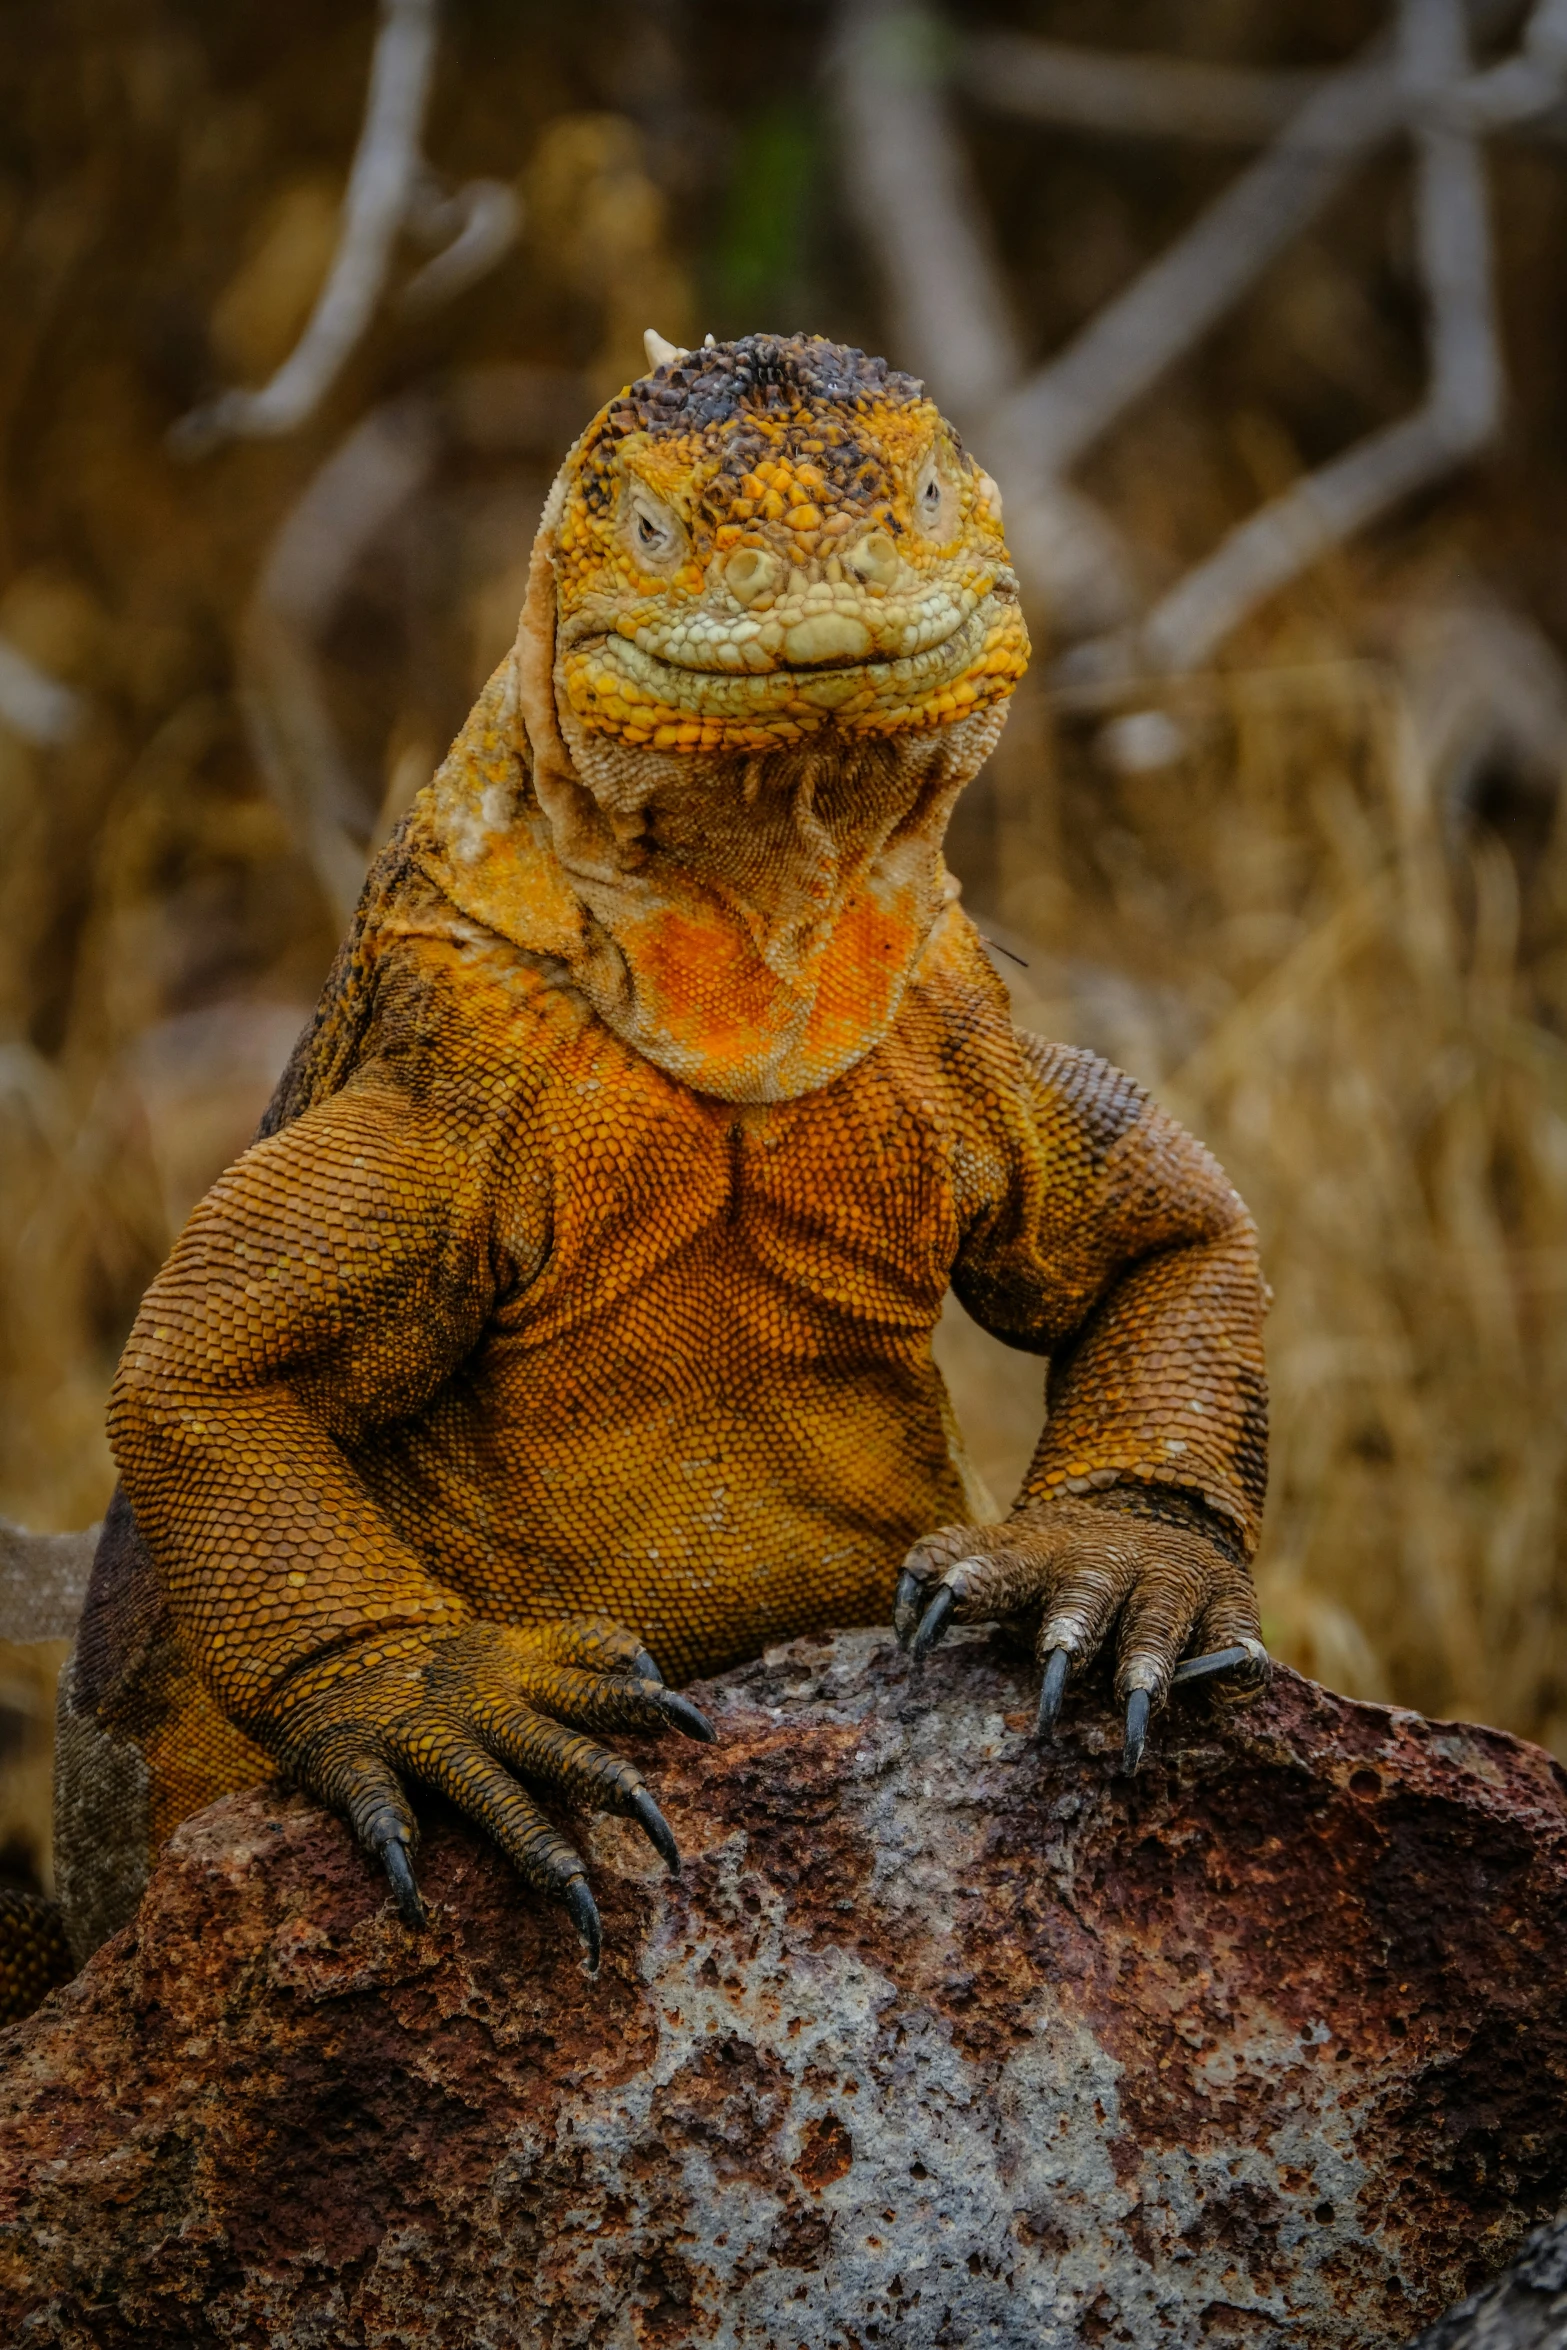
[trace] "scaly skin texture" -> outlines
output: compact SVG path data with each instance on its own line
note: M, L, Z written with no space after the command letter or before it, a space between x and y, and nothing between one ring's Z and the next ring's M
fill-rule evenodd
M1114 1632L1120 1687L1161 1703L1182 1650L1257 1638L1248 1571L1266 1474L1260 1282L1252 1224L1213 1160L1123 1076L1087 1055L1021 1036L940 860L951 801L990 749L1028 649L993 489L913 383L834 345L762 337L677 358L612 402L571 453L545 511L517 646L369 883L355 928L258 1141L199 1206L144 1304L114 1390L111 1436L145 1551L135 1600L99 1593L90 1691L96 1722L147 1758L154 1842L195 1805L276 1765L349 1812L414 1912L410 1786L437 1786L486 1825L535 1885L568 1899L591 1946L596 1931L580 1862L536 1793L658 1818L636 1772L596 1742L617 1728L701 1727L656 1679L714 1671L800 1631L885 1618L902 1562L922 1600L944 1580L956 1618L1019 1617L1078 1668ZM988 1329L1050 1360L1049 1417L1019 1503L1002 1527L983 1523L929 1345L948 1284Z

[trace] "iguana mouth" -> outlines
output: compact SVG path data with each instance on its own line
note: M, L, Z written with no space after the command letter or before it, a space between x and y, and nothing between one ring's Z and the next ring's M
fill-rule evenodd
M828 722L870 733L904 732L947 724L1010 693L1021 665L1021 622L1015 602L991 592L935 639L907 652L837 652L825 634L820 658L798 663L766 655L767 667L713 666L669 658L612 632L584 640L561 656L562 681L573 709L590 729L662 748L753 746L789 741Z
M817 582L755 610L696 609L671 627L619 627L615 634L672 669L721 676L807 673L828 668L884 666L908 656L933 652L948 644L998 590L996 576L890 600L854 594L846 583Z

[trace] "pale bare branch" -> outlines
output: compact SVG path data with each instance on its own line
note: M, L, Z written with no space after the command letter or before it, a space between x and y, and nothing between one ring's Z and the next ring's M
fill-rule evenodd
M500 181L483 177L466 183L452 196L437 203L431 214L432 241L442 248L407 281L398 300L408 312L428 312L456 296L492 269L517 239L522 221L522 205L512 188Z
M85 717L85 703L78 693L46 672L9 639L0 635L0 724L22 739L39 747L52 747L67 741L78 731Z
M1004 281L961 147L949 120L944 88L944 26L911 0L848 0L833 62L843 160L851 201L882 267L891 305L894 348L929 384L936 399L966 428L1016 380L1021 358Z
M263 568L242 638L240 698L254 754L273 795L286 812L339 919L350 917L363 883L367 853L360 796L341 747L315 648L356 564L376 536L423 484L439 450L440 427L432 404L415 396L365 418L315 476L280 531Z
M1502 369L1493 306L1480 133L1537 120L1567 92L1567 0L1539 0L1514 56L1480 74L1472 72L1459 0L1403 0L1395 53L1375 45L1350 67L1320 80L1267 149L1195 226L997 411L988 443L998 473L1026 498L1070 466L1222 316L1375 146L1402 129L1416 144L1418 243L1427 296L1430 390L1418 413L1368 438L1250 519L1160 602L1131 643L1080 647L1078 668L1135 661L1180 668L1202 661L1256 603L1393 503L1483 448L1499 427ZM1304 77L1259 75L1165 59L1116 57L996 34L966 45L969 85L1011 110L1078 125L1193 136L1256 135Z
M1494 309L1485 184L1478 143L1470 133L1434 118L1426 107L1426 126L1417 133L1416 211L1418 248L1428 307L1429 393L1417 414L1364 440L1246 521L1157 605L1140 630L1141 656L1156 667L1185 668L1201 662L1257 603L1398 500L1485 447L1499 426L1504 391ZM1403 0L1399 65L1417 102L1457 82L1465 67L1467 35L1462 0Z
M1195 225L1094 318L1073 343L1006 400L995 417L999 457L1025 484L1065 470L1222 317L1267 265L1332 197L1365 156L1400 127L1405 103L1395 60L1380 53L1330 77L1297 113L1275 144L1233 182Z
M1433 94L1433 108L1451 123L1478 133L1529 120L1558 104L1567 88L1567 0L1541 0L1525 25L1517 52L1494 67Z
M958 77L971 95L998 111L1054 125L1128 135L1159 136L1210 142L1263 143L1273 138L1321 88L1323 73L1300 70L1261 70L1139 54L1103 52L1007 32L987 32L970 36L959 52Z
M593 403L582 379L571 371L518 363L465 371L436 390L410 392L362 419L316 473L279 530L263 566L241 635L240 699L253 752L274 799L284 809L329 901L343 921L354 911L372 846L373 810L343 746L330 701L321 643L371 548L425 488L442 457L455 447L487 456L524 454L549 459L578 432Z
M328 275L300 341L269 382L258 390L232 389L182 419L170 437L182 454L197 455L230 438L276 436L295 430L318 406L363 335L383 295L396 238L406 218L421 176L420 143L437 38L437 0L381 0L381 19L372 62L365 116L345 195L341 235Z
M1006 32L981 32L968 37L959 50L956 76L971 95L995 110L1040 122L1122 136L1163 137L1210 143L1267 143L1323 88L1327 75L1307 69L1258 69L1147 54L1103 51ZM1567 0L1542 0L1526 25L1516 55L1431 95L1428 106L1454 126L1479 132L1521 125L1560 103L1567 85ZM1421 102L1411 97L1407 118L1413 122Z

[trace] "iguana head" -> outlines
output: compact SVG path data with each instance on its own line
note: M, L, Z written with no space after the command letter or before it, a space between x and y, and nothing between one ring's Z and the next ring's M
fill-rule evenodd
M840 733L884 736L940 727L1008 696L1027 664L1027 638L1001 529L999 494L915 381L860 353L816 338L757 335L733 344L676 352L605 407L576 446L561 479L554 519L557 685L588 732L670 750L758 750L798 742L830 721Z
M952 802L992 749L1029 649L994 488L915 381L862 354L816 338L759 336L690 353L671 350L597 415L569 454L545 506L514 653L489 685L416 821L424 869L465 915L559 965L618 1037L695 1089L739 1102L785 1100L831 1081L884 1036L956 893L940 854Z

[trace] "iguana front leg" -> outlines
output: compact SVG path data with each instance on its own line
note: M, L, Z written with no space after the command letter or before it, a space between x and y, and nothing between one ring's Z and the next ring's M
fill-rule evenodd
M600 1929L582 1861L534 1803L529 1788L636 1818L672 1867L679 1855L639 1772L595 1741L613 1730L710 1732L695 1708L667 1688L635 1635L601 1617L512 1627L484 1620L396 1531L353 1464L381 1430L416 1418L477 1344L526 1231L497 1232L492 1202L525 1193L496 1163L495 1124L470 1113L459 1087L430 1107L367 1076L248 1152L201 1203L144 1303L122 1363L110 1414L116 1460L189 1652L222 1709L298 1783L343 1810L386 1868L405 1918L419 1918L411 1786L435 1787L487 1829L536 1888L566 1903L595 1961Z
M1065 1689L1114 1633L1116 1689L1126 1709L1125 1766L1140 1762L1150 1718L1164 1703L1178 1673L1218 1664L1232 1696L1254 1695L1268 1674L1250 1568L1266 1485L1266 1384L1261 1332L1267 1297L1252 1220L1211 1155L1120 1071L1088 1053L1020 1038L1027 1080L1003 1179L973 1218L955 1276L960 1297L985 1327L1051 1356L1046 1425L1015 1509L1002 1525L946 1527L916 1545L905 1561L894 1612L900 1638L920 1658L950 1624L1020 1617L1033 1623L1042 1678L1038 1726L1052 1732Z

